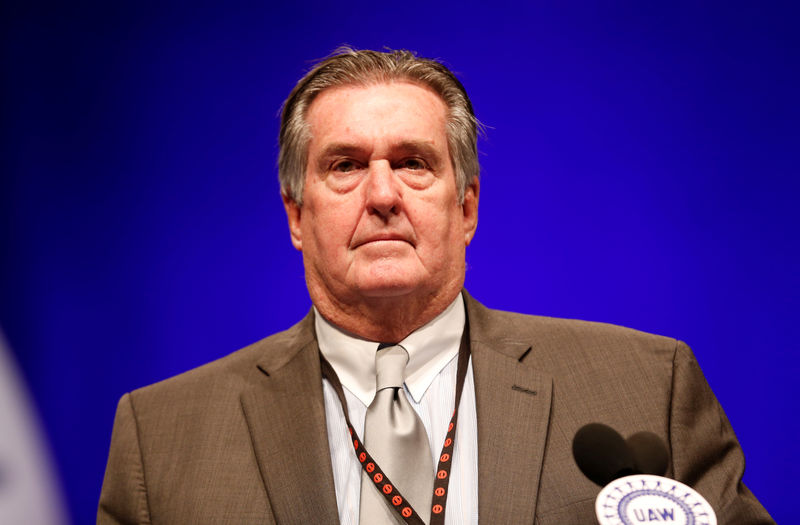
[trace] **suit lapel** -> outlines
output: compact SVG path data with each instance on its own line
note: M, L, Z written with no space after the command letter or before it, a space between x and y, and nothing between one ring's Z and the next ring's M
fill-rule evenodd
M552 390L552 378L520 361L531 349L530 340L513 340L513 327L488 318L493 314L467 296L478 427L479 519L480 523L533 523L535 515L544 451L548 433Z
M258 366L262 373L254 385L242 394L241 401L261 475L277 523L338 523L337 506L327 436L318 349L313 333L313 323L307 318L302 324L304 328L299 346L282 348L277 352L267 353Z
M513 326L493 318L494 314L475 301L464 291L470 325L470 340L474 377L478 426L479 518L480 523L533 523L535 514L544 450L548 433L553 379L520 361L531 348L529 339L513 337ZM242 394L241 401L261 475L277 523L338 523L338 513L326 429L318 346L313 335L313 318L310 314L299 326L296 334L274 351L267 351L259 363L260 375L252 386Z

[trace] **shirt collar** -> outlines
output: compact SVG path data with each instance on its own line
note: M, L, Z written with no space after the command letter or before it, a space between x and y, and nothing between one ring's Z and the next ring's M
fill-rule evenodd
M409 362L406 368L405 384L414 401L418 403L436 376L458 353L466 317L462 295L458 294L454 301L441 313L432 320L410 334L400 343L409 353ZM333 368L342 384L366 405L370 404L375 394L375 355L378 343L363 339L342 330L328 321L314 308L316 334L320 350Z

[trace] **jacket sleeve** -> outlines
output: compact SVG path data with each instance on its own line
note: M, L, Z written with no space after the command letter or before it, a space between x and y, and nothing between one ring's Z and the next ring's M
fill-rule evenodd
M97 524L151 524L137 423L130 394L125 394L119 402L115 418L108 461L98 507Z
M716 512L718 524L754 525L776 523L742 481L745 463L743 454L732 428L720 405L703 375L690 349L680 341L676 349L673 364L672 397L670 409L670 444L673 460L674 478L694 488L707 499Z

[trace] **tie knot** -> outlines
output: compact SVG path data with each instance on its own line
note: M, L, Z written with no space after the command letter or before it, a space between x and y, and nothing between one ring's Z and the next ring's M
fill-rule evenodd
M376 383L377 391L387 388L397 388L402 386L405 376L405 370L408 360L408 353L402 346L396 345L384 347L380 346L375 356L376 370Z

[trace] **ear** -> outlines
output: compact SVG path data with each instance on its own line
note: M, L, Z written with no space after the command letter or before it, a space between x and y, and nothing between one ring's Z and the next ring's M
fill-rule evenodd
M293 245L297 250L302 251L301 217L302 207L295 202L291 197L285 194L282 194L282 199L287 215L291 239Z
M463 221L465 240L465 245L468 246L474 237L478 221L479 182L478 178L474 177L472 183L465 189L464 200L462 205L463 217Z

